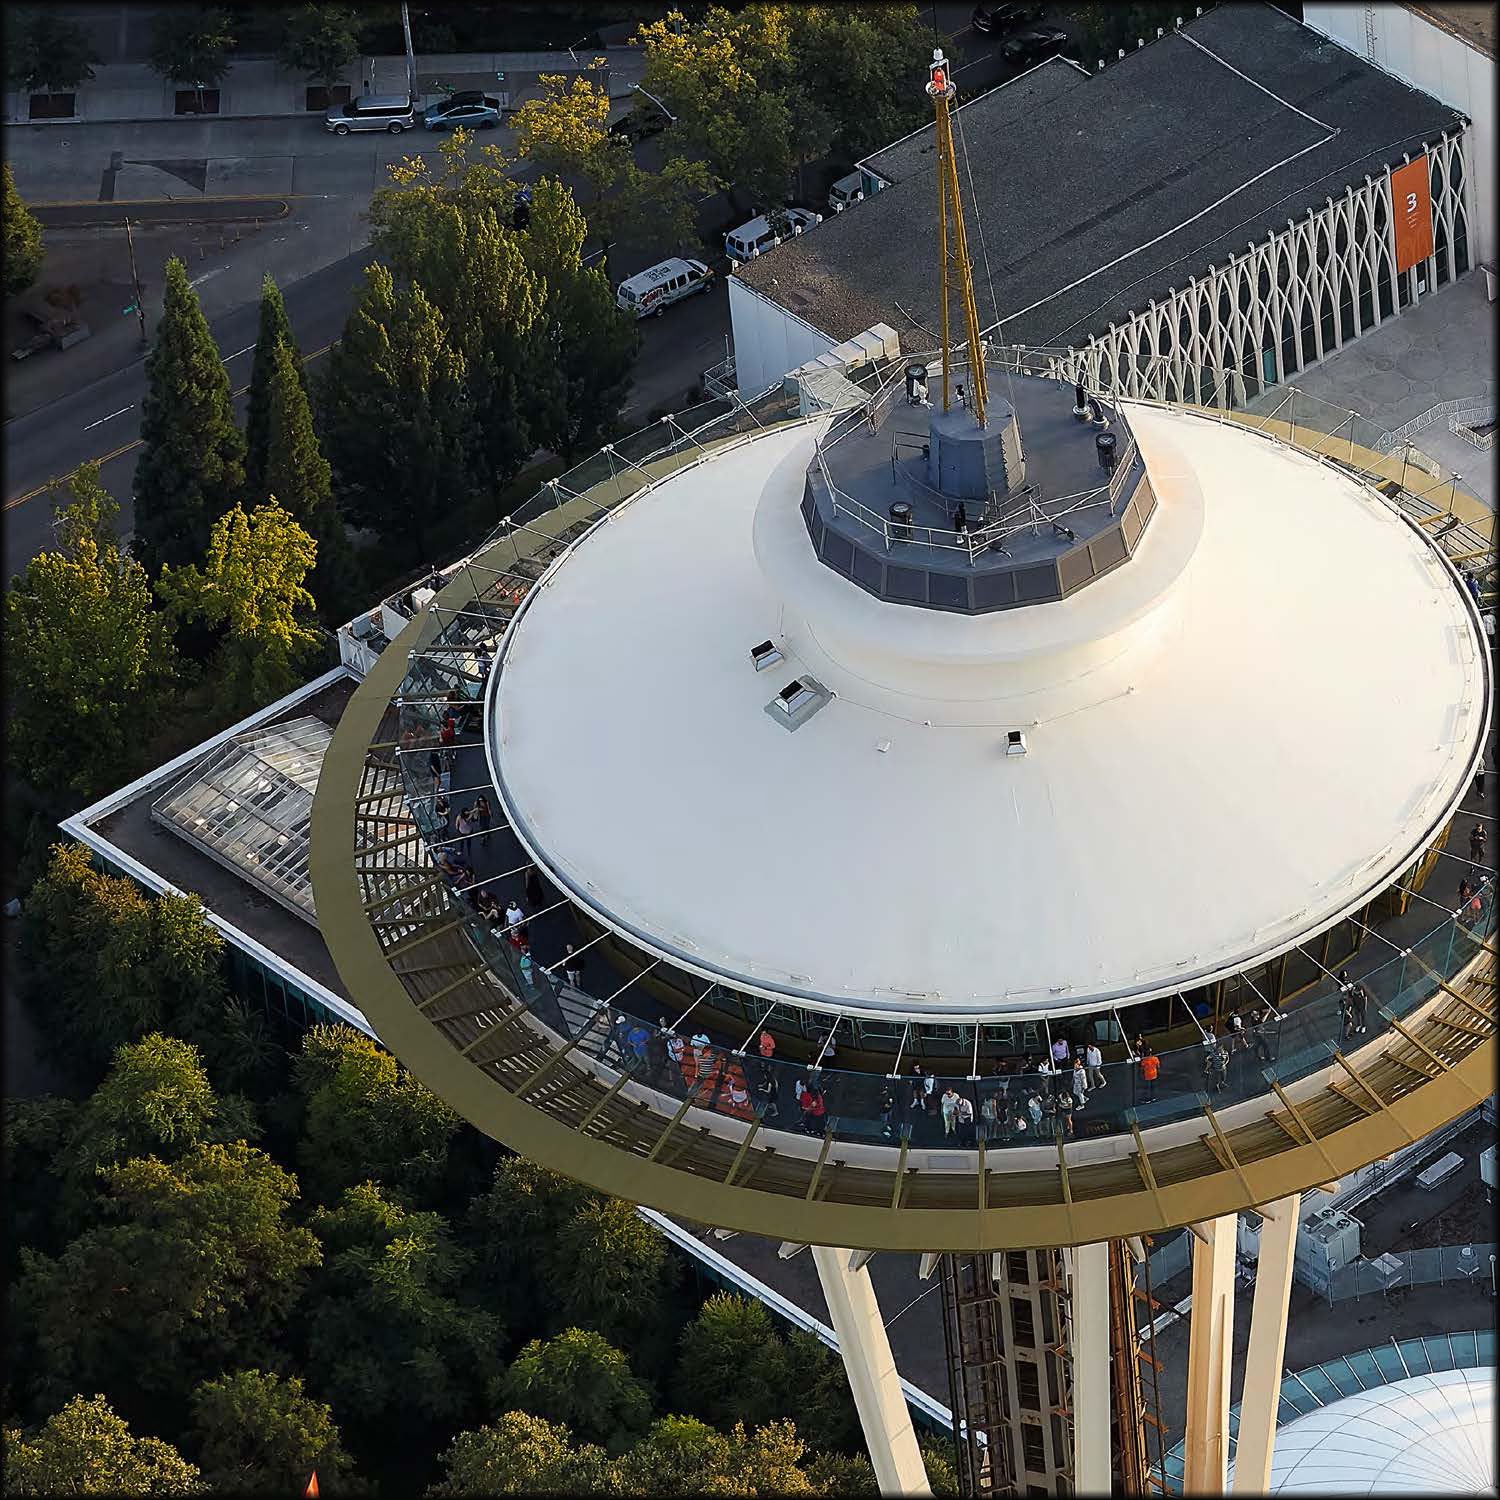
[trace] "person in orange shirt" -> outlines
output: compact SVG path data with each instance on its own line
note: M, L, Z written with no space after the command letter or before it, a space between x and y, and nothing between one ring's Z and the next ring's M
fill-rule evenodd
M760 1055L763 1059L771 1059L775 1049L775 1040L769 1031L763 1029L758 1040L758 1048Z
M1144 1102L1152 1102L1155 1098L1160 1065L1159 1059L1153 1050L1148 1047L1140 1058L1139 1063L1140 1074L1144 1088Z

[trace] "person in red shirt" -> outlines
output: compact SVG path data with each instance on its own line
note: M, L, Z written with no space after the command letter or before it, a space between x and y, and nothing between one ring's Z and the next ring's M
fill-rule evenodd
M763 1059L770 1059L774 1053L775 1047L774 1037L766 1030L761 1031L758 1041L758 1048L760 1055Z
M1145 1089L1145 1102L1152 1102L1155 1098L1160 1065L1159 1059L1152 1049L1147 1048L1139 1063L1140 1075Z
M800 1100L804 1129L809 1135L820 1136L823 1132L826 1107L821 1091L815 1084L810 1082L804 1089Z

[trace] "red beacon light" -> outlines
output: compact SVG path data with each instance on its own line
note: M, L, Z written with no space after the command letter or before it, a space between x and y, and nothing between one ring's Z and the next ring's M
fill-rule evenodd
M941 49L934 49L933 60L930 66L930 78L928 92L934 96L945 96L952 87L947 72L947 61Z

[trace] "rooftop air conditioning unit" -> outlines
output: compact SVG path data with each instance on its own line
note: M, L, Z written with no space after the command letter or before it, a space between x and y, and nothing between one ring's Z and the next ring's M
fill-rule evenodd
M815 691L801 680L795 678L779 692L775 701L775 706L790 718L813 701L816 696Z
M751 648L750 655L756 671L761 671L783 660L783 655L771 640L767 640Z
M1007 731L1006 755L1011 756L1025 755L1028 751L1028 745L1025 734L1019 730Z
M365 639L375 632L379 624L379 613L371 615L363 615L355 618L350 624L351 634L357 639Z

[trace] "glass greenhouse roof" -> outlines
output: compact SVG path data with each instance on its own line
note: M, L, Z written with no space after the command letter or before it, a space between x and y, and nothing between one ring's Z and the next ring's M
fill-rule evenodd
M308 873L309 819L324 754L333 730L318 718L307 717L239 735L225 742L153 802L150 815L157 822L246 879L276 901L311 922L317 921Z

